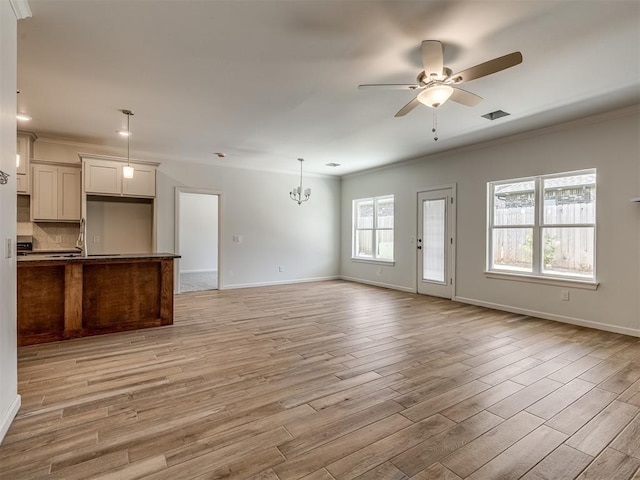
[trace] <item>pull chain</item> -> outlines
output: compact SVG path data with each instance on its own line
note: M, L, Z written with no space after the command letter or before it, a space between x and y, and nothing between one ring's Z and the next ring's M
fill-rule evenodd
M437 133L437 108L433 108L433 125L432 132L434 135L434 141L436 141L438 140Z

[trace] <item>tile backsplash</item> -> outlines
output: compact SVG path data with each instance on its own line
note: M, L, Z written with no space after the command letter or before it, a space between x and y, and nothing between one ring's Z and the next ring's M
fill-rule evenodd
M55 222L39 222L35 223L30 221L30 197L23 195L19 195L17 205L17 235L29 235L33 237L33 250L65 250L74 249L79 232L79 223Z

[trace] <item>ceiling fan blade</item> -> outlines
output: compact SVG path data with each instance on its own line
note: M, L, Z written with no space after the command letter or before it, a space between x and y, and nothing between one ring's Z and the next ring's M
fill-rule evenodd
M415 90L423 87L419 85L415 84L365 84L357 86L360 89L377 89L398 90Z
M422 57L425 76L427 80L434 74L437 75L437 78L441 78L443 71L443 48L441 42L433 40L426 40L422 42Z
M453 86L453 92L450 98L453 101L471 107L475 106L481 102L483 98L475 94L459 88Z
M513 52L513 53L485 62L450 76L454 84L457 84L469 81L495 73L519 64L524 60L520 52Z
M414 98L395 114L395 117L399 117L403 116L407 114L420 104L420 102L416 99L418 98Z

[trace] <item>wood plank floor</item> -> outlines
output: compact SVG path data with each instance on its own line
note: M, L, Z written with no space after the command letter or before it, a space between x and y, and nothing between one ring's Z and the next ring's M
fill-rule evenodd
M264 480L389 479L639 479L640 457L640 339L348 282L331 282L185 294L176 297L174 326L19 348L19 389L23 405L0 450L0 479L260 479Z

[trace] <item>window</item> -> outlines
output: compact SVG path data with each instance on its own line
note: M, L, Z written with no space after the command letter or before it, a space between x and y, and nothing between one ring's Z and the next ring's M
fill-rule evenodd
M488 225L488 270L492 272L517 273L542 277L566 278L587 281L595 281L596 176L596 169L488 183L489 220Z
M394 257L394 197L392 195L379 197L353 200L353 258L383 261L393 261Z

